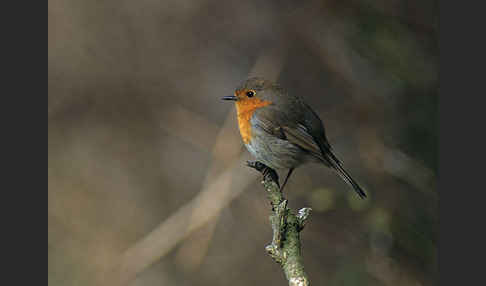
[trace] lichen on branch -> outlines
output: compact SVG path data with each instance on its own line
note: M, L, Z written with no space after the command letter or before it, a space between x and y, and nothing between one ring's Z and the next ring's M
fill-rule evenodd
M310 208L301 208L296 215L288 206L288 201L284 198L279 186L277 173L272 169L259 162L248 162L248 166L255 169L263 174L263 179L262 183L267 192L267 194L272 206L272 213L270 216L270 221L273 232L272 242L265 248L268 253L282 268L290 286L306 286L310 285L308 277L304 270L301 250L300 233L304 227L311 210Z

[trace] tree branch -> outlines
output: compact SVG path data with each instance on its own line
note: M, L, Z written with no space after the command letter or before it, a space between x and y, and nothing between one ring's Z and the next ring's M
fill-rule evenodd
M269 217L273 231L273 236L271 244L267 245L265 249L269 254L282 268L290 286L309 286L310 284L308 277L304 270L301 253L300 232L304 227L311 210L310 208L302 208L296 215L292 210L287 207L288 201L284 198L279 186L277 173L272 169L259 162L247 162L248 166L255 169L263 174L264 178L262 183L265 188L272 207L273 214Z

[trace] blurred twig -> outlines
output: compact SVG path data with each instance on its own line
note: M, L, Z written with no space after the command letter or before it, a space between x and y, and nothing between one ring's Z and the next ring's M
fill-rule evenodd
M223 125L217 135L211 154L213 159L207 170L206 175L202 183L203 189L214 181L214 178L232 162L236 162L242 146L238 133L235 128L236 123L235 121L236 115L233 108L227 115ZM205 256L214 232L220 214L216 214L210 223L204 228L198 231L188 239L184 241L183 245L179 249L176 255L176 259L182 263L186 269L195 269L201 262ZM193 210L188 226L195 222L198 218L194 216L197 212ZM218 196L213 199L218 200ZM231 183L229 179L228 184Z
M223 126L218 133L211 153L213 160L208 168L203 184L205 186L211 183L216 175L228 166L228 162L240 161L238 155L242 147L241 140L236 127L236 113L233 107L225 119ZM180 247L176 256L178 260L182 259L186 268L191 269L196 268L206 254L208 248L214 232L216 224L219 218L218 213L206 227L197 232L190 238L184 241L183 245ZM249 73L249 77L254 76L264 76L276 81L284 61L283 61L286 51L285 47L282 40L282 44L269 51L267 51L260 56ZM198 218L191 217L191 221ZM229 193L230 189L228 186L227 190Z
M171 250L180 242L195 230L203 226L220 213L221 210L225 207L236 197L252 182L254 177L243 170L244 166L241 162L243 158L233 163L230 167L205 188L194 198L188 203L180 208L145 237L126 250L121 259L121 263L120 267L116 272L118 283L114 285L123 285L135 278L137 274L165 255ZM234 173L239 173L239 180L231 186L231 192L224 191L229 187Z
M137 274L165 255L179 243L196 230L218 217L221 210L225 207L235 198L253 181L251 175L241 170L244 166L242 156L237 156L242 146L238 137L238 144L228 144L228 140L233 143L236 133L236 116L233 108L218 134L212 151L214 162L209 168L201 192L188 203L179 209L150 233L127 250L122 256L120 264L116 270L113 278L116 282L107 281L118 285L125 285L135 278ZM284 44L277 44L276 48L263 52L248 75L253 76L263 76L276 81L282 67L286 48ZM212 234L210 233L205 235L206 240L203 244L206 249ZM230 188L234 174L238 174L238 183L234 183ZM220 174L214 174L222 169L225 171ZM204 251L198 255L204 255Z

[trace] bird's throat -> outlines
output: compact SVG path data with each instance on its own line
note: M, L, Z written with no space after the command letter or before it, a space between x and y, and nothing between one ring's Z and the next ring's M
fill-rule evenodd
M236 103L237 114L239 129L244 143L247 144L251 141L251 123L250 121L253 114L258 108L265 107L273 102L261 100L257 98L252 98L254 99L249 99L238 101Z

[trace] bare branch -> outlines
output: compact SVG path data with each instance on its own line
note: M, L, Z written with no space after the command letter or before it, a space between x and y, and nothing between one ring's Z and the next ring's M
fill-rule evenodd
M284 198L282 193L278 184L278 176L274 170L258 162L249 162L248 165L262 173L264 175L264 179L262 183L266 190L268 198L271 202L273 214L269 217L273 231L273 236L271 244L267 245L265 249L269 254L282 268L290 286L306 286L310 285L308 277L304 270L301 253L300 232L304 227L311 210L310 208L302 208L297 215L287 207L288 201Z

